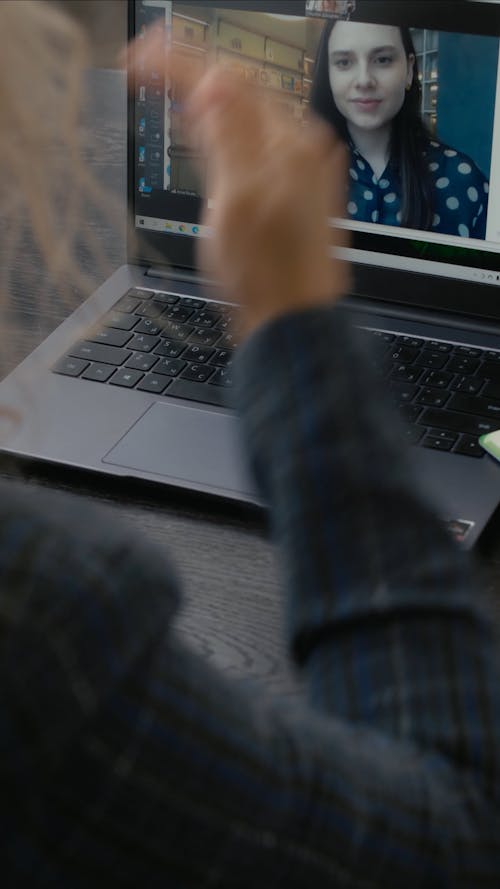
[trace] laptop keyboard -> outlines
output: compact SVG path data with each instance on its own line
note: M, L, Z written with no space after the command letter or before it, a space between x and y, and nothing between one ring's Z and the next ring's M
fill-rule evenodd
M85 340L77 342L53 368L55 372L121 387L227 407L232 407L232 368L234 352L239 345L237 307L173 294L132 288L122 297L102 320L100 326L89 332Z
M133 288L120 299L85 340L78 341L54 367L54 372L110 385L225 407L233 406L233 357L238 344L238 308L233 305L206 301L176 294ZM403 417L406 435L410 444L482 458L485 453L478 443L478 436L500 427L500 352L364 328L362 332L371 341L376 369L387 382L390 395Z

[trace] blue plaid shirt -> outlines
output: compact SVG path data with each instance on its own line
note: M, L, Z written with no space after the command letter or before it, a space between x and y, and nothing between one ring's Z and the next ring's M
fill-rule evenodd
M283 562L289 653L303 673L309 700L272 700L223 677L177 637L171 622L180 598L177 579L163 553L89 510L75 515L62 497L40 502L7 485L0 502L0 737L2 886L8 889L115 887L133 889L224 887L230 889L354 887L475 889L500 886L500 687L497 654L479 603L481 580L471 558L460 552L412 489L409 470L392 414L382 405L364 353L339 309L318 309L282 317L253 334L238 356L241 413L249 459L261 492L269 504L272 533Z

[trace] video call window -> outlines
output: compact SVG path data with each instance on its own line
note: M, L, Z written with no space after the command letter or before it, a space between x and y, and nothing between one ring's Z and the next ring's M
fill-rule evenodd
M388 226L484 240L487 232L499 49L499 38L364 23L353 20L340 20L313 14L301 18L175 2L169 6L171 39L201 73L214 58L235 75L269 90L276 102L301 125L306 125L313 111L331 124L345 142L349 153L349 188L346 197L346 219L354 224ZM194 157L182 132L182 108L173 85L165 97L163 182L151 183L173 194L207 198L203 158ZM489 238L500 241L500 219L489 229Z

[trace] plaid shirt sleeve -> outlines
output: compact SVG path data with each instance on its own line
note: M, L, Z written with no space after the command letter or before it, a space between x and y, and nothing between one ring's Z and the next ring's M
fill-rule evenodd
M492 637L477 602L481 580L470 558L457 549L415 493L392 413L385 409L362 348L339 310L320 309L282 317L253 335L240 353L241 411L250 462L263 495L270 505L273 534L282 556L290 652L307 679L309 701L275 701L224 678L177 639L170 623L178 598L175 576L161 555L117 532L108 535L100 519L6 506L0 524L2 700L2 844L5 887L193 887L319 889L344 886L467 889L500 885L500 683Z

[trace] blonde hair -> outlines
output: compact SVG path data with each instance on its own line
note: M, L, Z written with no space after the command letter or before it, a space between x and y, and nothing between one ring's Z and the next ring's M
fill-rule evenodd
M51 285L51 299L55 298L54 284L60 298L63 293L67 309L71 308L71 293L78 299L89 294L95 283L95 276L88 273L77 260L77 245L92 255L92 264L102 279L110 271L101 242L83 222L91 204L112 223L123 221L123 209L112 195L103 196L102 185L97 182L88 162L90 151L89 141L82 128L81 117L84 94L84 73L90 62L88 42L83 28L63 11L42 0L0 0L0 203L2 222L7 221L8 229L2 236L3 267L0 272L0 293L3 298L3 328L8 327L8 297L12 283L9 279L12 256L28 233L44 266ZM42 294L38 291L36 297L41 313L48 307L41 304Z

